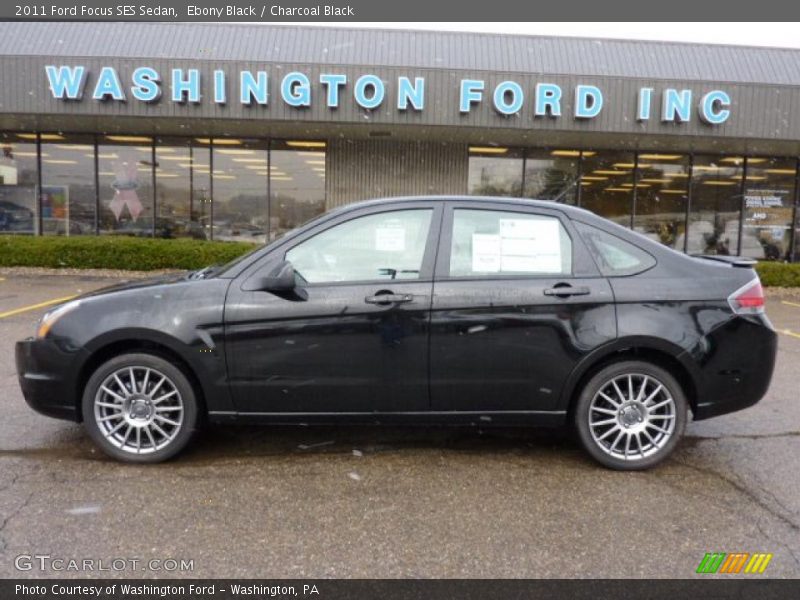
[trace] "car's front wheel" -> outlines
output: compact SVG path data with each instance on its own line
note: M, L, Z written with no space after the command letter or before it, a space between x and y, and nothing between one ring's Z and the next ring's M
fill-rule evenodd
M130 462L153 463L169 459L183 449L191 439L198 422L198 405L195 392L189 380L181 370L160 356L144 353L128 353L114 357L99 367L90 377L84 390L82 408L84 425L89 435L104 452L117 459Z
M593 458L605 466L620 470L637 470L649 468L664 460L674 449L683 433L687 418L687 401L683 390L675 378L665 369L645 361L622 361L605 366L592 376L581 391L574 413L578 435L584 447Z

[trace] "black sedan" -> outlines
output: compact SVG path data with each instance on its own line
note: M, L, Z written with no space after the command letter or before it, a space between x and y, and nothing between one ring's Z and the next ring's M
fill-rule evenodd
M698 420L750 407L766 394L774 367L778 339L764 313L764 295L751 261L734 257L688 257L585 211L554 203L498 198L437 197L378 200L337 209L223 267L111 287L61 305L41 318L35 337L17 343L16 362L24 397L35 410L50 416L82 422L98 446L116 459L156 463L179 453L202 423L429 423L479 425L574 426L582 445L600 464L619 469L645 469L668 457L683 433L689 411Z

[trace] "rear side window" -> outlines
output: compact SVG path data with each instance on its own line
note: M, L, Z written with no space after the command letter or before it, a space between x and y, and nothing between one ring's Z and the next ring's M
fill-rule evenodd
M574 224L593 255L602 274L606 276L624 276L640 273L650 268L656 264L656 260L648 253L637 246L622 239L597 228L576 221Z
M571 240L558 218L524 213L488 210L456 209L454 213L449 272L451 277L488 276L525 276L566 275L571 273L572 259L572 245Z

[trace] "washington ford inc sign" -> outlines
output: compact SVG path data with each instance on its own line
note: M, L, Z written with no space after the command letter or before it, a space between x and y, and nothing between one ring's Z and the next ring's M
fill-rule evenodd
M77 66L45 66L45 74L53 97L64 101L79 101L86 95L99 102L126 102L130 100L146 103L160 102L165 93L170 102L181 104L196 104L206 100L218 105L236 102L245 105L267 106L272 103L269 72L242 70L231 78L225 70L215 70L210 81L203 81L199 69L174 68L163 74L148 66L135 68L125 82L115 67L103 66L90 85L88 68ZM390 99L385 80L374 74L363 74L351 82L346 74L322 73L314 82L305 72L293 71L282 76L277 83L278 101L299 109L310 107L313 101L323 101L329 109L337 109L343 101L354 102L363 109L373 110L385 105L394 105L398 111L424 111L426 100L425 77L398 77ZM458 110L466 115L482 104L488 104L501 115L508 116L518 114L527 101L533 108L534 117L562 117L562 97L567 93L573 93L572 116L576 119L593 119L603 111L604 92L595 85L581 84L568 91L553 83L539 83L527 90L513 80L503 81L490 88L484 79L461 79L458 83ZM664 122L689 122L694 114L709 125L723 124L730 116L731 97L725 91L713 89L696 98L689 89L643 87L637 91L636 120L643 121L657 118Z

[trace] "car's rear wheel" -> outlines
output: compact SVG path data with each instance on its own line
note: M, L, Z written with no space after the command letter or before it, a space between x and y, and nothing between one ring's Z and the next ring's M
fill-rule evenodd
M620 470L637 470L649 468L664 460L674 449L683 433L687 417L687 403L685 394L677 380L668 371L651 363L640 361L621 361L602 368L589 379L578 398L574 414L578 435L584 447L593 458L605 466Z
M181 370L160 356L143 353L128 353L113 358L99 367L89 378L83 394L82 407L84 425L90 436L101 449L112 457L128 462L151 463L169 459L182 450L191 439L198 421L198 405L195 392L189 380Z

